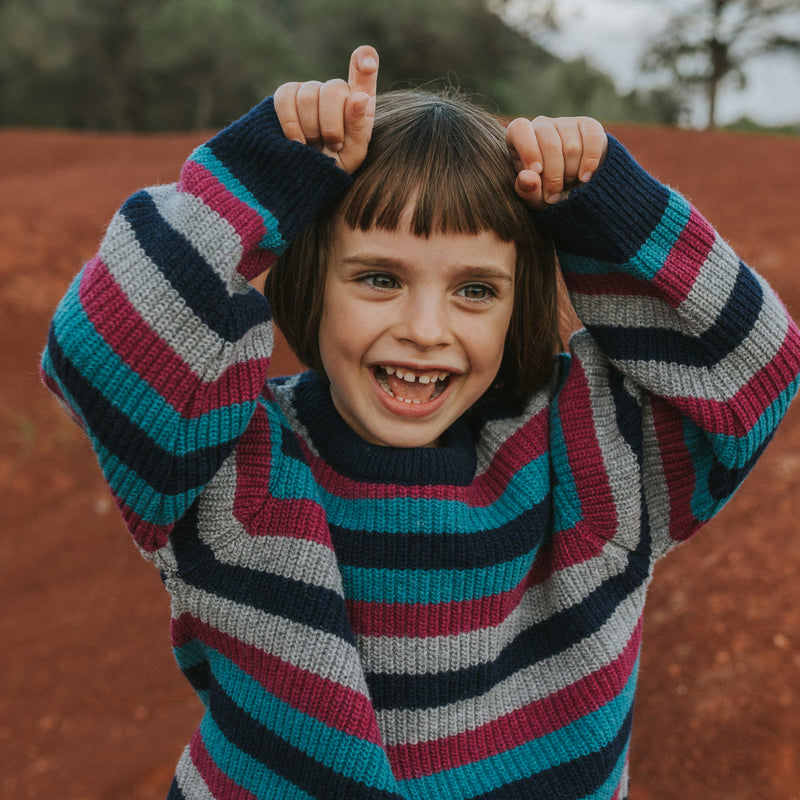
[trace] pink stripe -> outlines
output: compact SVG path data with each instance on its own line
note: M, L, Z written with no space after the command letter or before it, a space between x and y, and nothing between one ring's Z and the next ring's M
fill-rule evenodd
M559 417L567 450L569 465L580 506L581 518L580 527L595 533L616 531L617 523L614 500L610 487L602 453L597 437L593 415L593 404L583 366L578 359L573 359L569 376L559 398Z
M294 708L319 720L333 729L372 743L380 744L381 740L373 708L367 697L354 690L288 663L272 654L238 640L187 613L173 620L171 631L173 647L179 647L190 641L198 640L219 652L258 682L270 693Z
M797 371L800 367L800 337L792 326L779 350L770 362L759 371L727 402L698 398L675 398L673 402L682 414L697 422L702 428L710 433L739 437L743 437L758 423L762 416L794 379Z
M671 538L676 541L682 541L689 538L702 524L695 516L692 510L692 499L696 486L695 466L683 436L683 427L674 409L665 401L654 402L652 406L654 427L662 459L669 498L669 529Z
M469 600L429 604L396 604L353 600L346 600L352 630L358 636L408 636L411 630L414 636L423 638L456 635L501 625L520 604L527 591L543 583L556 572L570 566L587 561L601 553L607 542L596 535L587 535L580 529L558 532L555 544L542 545L529 572L519 584L509 591Z
M230 192L216 177L201 164L188 160L182 168L178 189L193 194L222 216L233 226L243 243L245 252L255 251L267 232L261 215L253 208ZM251 279L260 273L256 273L247 277Z
M194 418L215 409L239 403L251 402L261 391L269 363L267 359L257 359L232 365L214 383L206 383L200 380L184 361L160 339L130 302L99 257L95 257L86 267L80 288L80 300L90 320L100 334L124 362L186 418Z
M233 514L251 536L273 536L314 541L334 550L324 511L317 503L309 499L281 498L274 497L271 483L273 463L277 460L273 457L269 415L263 406L258 405L248 426L237 443L236 456L237 480L233 508ZM291 461L282 457L279 462L284 466ZM281 478L291 484L291 477ZM272 421L273 426L279 426L278 421ZM298 470L305 468L298 464Z
M509 481L515 477L521 468L546 452L548 417L548 410L544 409L526 422L523 427L502 444L493 458L491 466L468 486L444 485L421 485L414 496L426 500L450 500L465 503L474 508L488 507L499 499L507 489ZM408 496L408 487L401 487L391 484L372 484L350 479L337 472L310 450L305 442L300 442L304 456L318 483L334 496L349 500L370 499L391 499L399 495Z
M392 746L386 748L394 774L399 780L417 778L477 762L550 734L597 710L620 694L627 684L635 667L641 644L641 618L623 651L615 661L575 683L481 727L438 740Z
M124 521L133 538L139 547L146 553L154 553L167 544L169 535L175 524L158 525L146 521L114 495L114 499L120 509Z
M221 770L211 757L202 739L202 732L198 729L194 734L190 743L190 752L192 760L198 772L202 777L214 797L229 800L260 800L257 796L237 784Z
M692 208L686 225L670 251L664 265L654 277L654 286L671 305L676 308L685 300L695 283L716 241L716 232L696 209Z

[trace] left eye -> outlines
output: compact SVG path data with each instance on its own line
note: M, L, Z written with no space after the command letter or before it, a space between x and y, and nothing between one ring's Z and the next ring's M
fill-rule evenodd
M459 292L461 295L470 300L486 300L497 295L492 288L483 284L471 284L461 288Z

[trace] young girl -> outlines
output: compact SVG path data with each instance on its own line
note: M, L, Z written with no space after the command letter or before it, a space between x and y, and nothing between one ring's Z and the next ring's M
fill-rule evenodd
M203 718L179 763L169 798L606 799L627 797L627 758L646 591L657 559L700 527L725 503L763 450L798 386L800 336L777 299L682 197L655 181L593 119L517 120L504 131L491 116L459 100L407 93L376 98L377 53L364 46L353 54L348 82L289 84L192 154L176 185L152 188L130 197L113 220L97 256L86 265L57 309L43 361L44 378L88 432L125 521L142 552L158 566L172 598L172 641L179 665L205 704ZM270 304L247 283L270 268L265 289L282 330L312 372L266 380L271 345ZM559 354L554 245L584 331L572 336L569 353Z

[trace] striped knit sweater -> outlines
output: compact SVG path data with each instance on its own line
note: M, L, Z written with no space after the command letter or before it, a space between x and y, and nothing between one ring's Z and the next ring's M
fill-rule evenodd
M99 251L76 278L55 314L43 363L43 378L87 431L128 528L141 551L159 567L172 600L171 637L178 663L205 706L202 720L180 760L168 798L384 800L626 798L629 739L646 592L656 559L695 531L725 503L760 454L798 386L800 338L780 303L681 196L649 177L616 140L595 179L538 217L553 235L576 309L586 327L555 362L552 382L523 408L479 407L456 423L438 449L389 449L362 442L337 415L324 382L315 374L266 379L272 340L268 303L246 283L270 264L307 220L346 190L350 178L322 155L282 137L269 99L192 154L177 183L132 195L112 221Z

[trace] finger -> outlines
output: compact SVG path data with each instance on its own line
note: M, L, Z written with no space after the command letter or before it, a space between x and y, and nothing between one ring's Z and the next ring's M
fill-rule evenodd
M548 117L539 116L534 119L532 124L542 157L543 168L541 173L543 194L545 201L550 204L555 203L562 199L564 188L565 165L562 140L554 120Z
M552 120L561 139L561 150L563 162L563 187L573 186L578 180L584 148L581 132L577 118L570 117Z
M379 60L377 51L369 45L361 45L351 54L348 77L348 84L352 93L363 92L373 99L377 92L377 83Z
M306 140L298 116L296 102L297 93L300 86L300 82L289 82L278 87L273 96L274 107L284 135L287 139L296 141L305 144Z
M528 205L533 208L542 208L546 205L542 190L542 183L540 174L532 170L521 170L516 177L515 186L515 190L518 196Z
M322 142L319 114L319 95L322 84L318 81L308 81L301 84L297 91L296 100L298 119L307 143L313 146L320 146Z
M583 143L583 153L579 167L578 176L579 180L584 183L589 181L602 163L605 157L608 146L608 138L602 125L597 120L587 117L582 117L578 119Z
M345 108L350 92L348 85L344 80L336 79L322 84L319 91L319 122L320 134L325 146L334 152L340 151L344 145L345 135Z
M539 173L543 168L541 152L530 120L523 118L516 118L506 127L505 141L515 167L518 171L529 170Z

